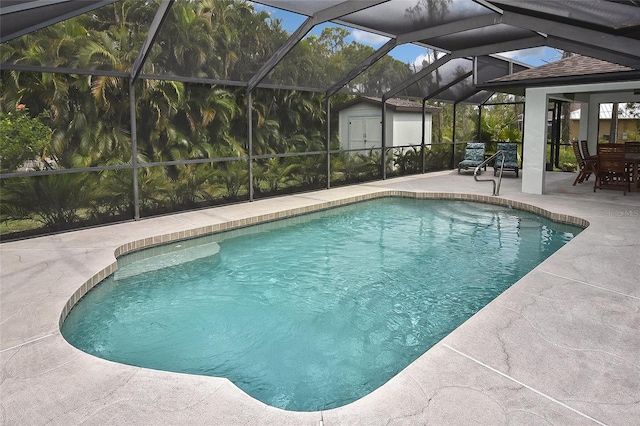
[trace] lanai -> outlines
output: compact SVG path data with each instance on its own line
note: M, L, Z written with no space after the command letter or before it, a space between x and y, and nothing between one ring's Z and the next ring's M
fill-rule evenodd
M539 142L547 140L547 117L548 105L551 100L580 103L582 111L578 139L589 141L590 152L595 152L598 139L599 104L614 102L640 102L640 72L636 69L588 57L577 55L544 66L503 77L485 83L480 87L519 94L525 94L526 98L525 108L527 112L525 119L523 166L528 172L523 177L523 192L538 194L544 193L545 159L546 159L545 144Z

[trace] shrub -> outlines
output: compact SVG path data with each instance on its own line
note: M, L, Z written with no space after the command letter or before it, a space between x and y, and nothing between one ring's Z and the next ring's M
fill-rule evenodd
M16 171L25 161L32 160L42 157L51 140L52 134L52 130L41 121L46 119L46 115L42 114L36 117L31 117L26 107L21 103L15 112L4 113L0 113L0 170L4 172Z

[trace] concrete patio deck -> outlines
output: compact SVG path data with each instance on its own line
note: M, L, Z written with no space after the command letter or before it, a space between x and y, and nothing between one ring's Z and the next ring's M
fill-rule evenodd
M491 183L475 183L472 176L446 171L208 209L1 244L0 307L1 423L7 425L173 425L202 424L229 425L414 425L587 424L640 425L640 191L623 196L620 191L603 190L593 193L592 181L572 187L573 173L546 173L546 194L541 196L520 193L520 179L505 176L499 198L537 207L556 214L581 218L589 222L588 228L378 390L344 407L320 412L288 412L268 406L247 396L226 379L164 372L118 364L93 357L70 346L60 334L59 319L75 298L113 268L114 253L130 250L160 235L189 236L193 229L213 229L230 222L237 224L254 222L256 217L272 218L283 210L302 211L319 205L385 191L490 195Z

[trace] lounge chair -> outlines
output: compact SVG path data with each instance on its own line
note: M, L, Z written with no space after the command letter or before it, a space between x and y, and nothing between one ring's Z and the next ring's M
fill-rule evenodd
M496 152L503 151L505 156L504 161L504 165L502 165L502 157L498 155L495 159L494 166L494 176L497 176L500 169L502 166L502 171L509 170L515 172L517 178L519 174L519 167L517 149L517 143L498 143Z
M459 163L458 168L458 175L461 169L465 169L474 168L481 164L484 160L485 150L485 144L480 142L474 142L470 143L467 143L465 149L465 158ZM486 165L485 168L486 171Z
M573 183L574 187L577 183L581 183L589 179L590 175L595 172L597 164L597 157L584 158L584 149L581 149L579 143L575 140L572 145L577 162L578 166L578 174L576 178Z

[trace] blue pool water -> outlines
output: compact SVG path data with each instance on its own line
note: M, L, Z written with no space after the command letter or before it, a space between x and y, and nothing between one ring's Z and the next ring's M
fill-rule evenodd
M120 260L121 269L87 294L72 310L62 327L63 336L77 348L105 359L153 369L225 377L252 396L268 404L290 410L307 411L337 407L353 401L379 387L577 234L581 228L554 223L541 217L503 207L459 201L438 201L395 198L375 200L212 236L134 254Z

